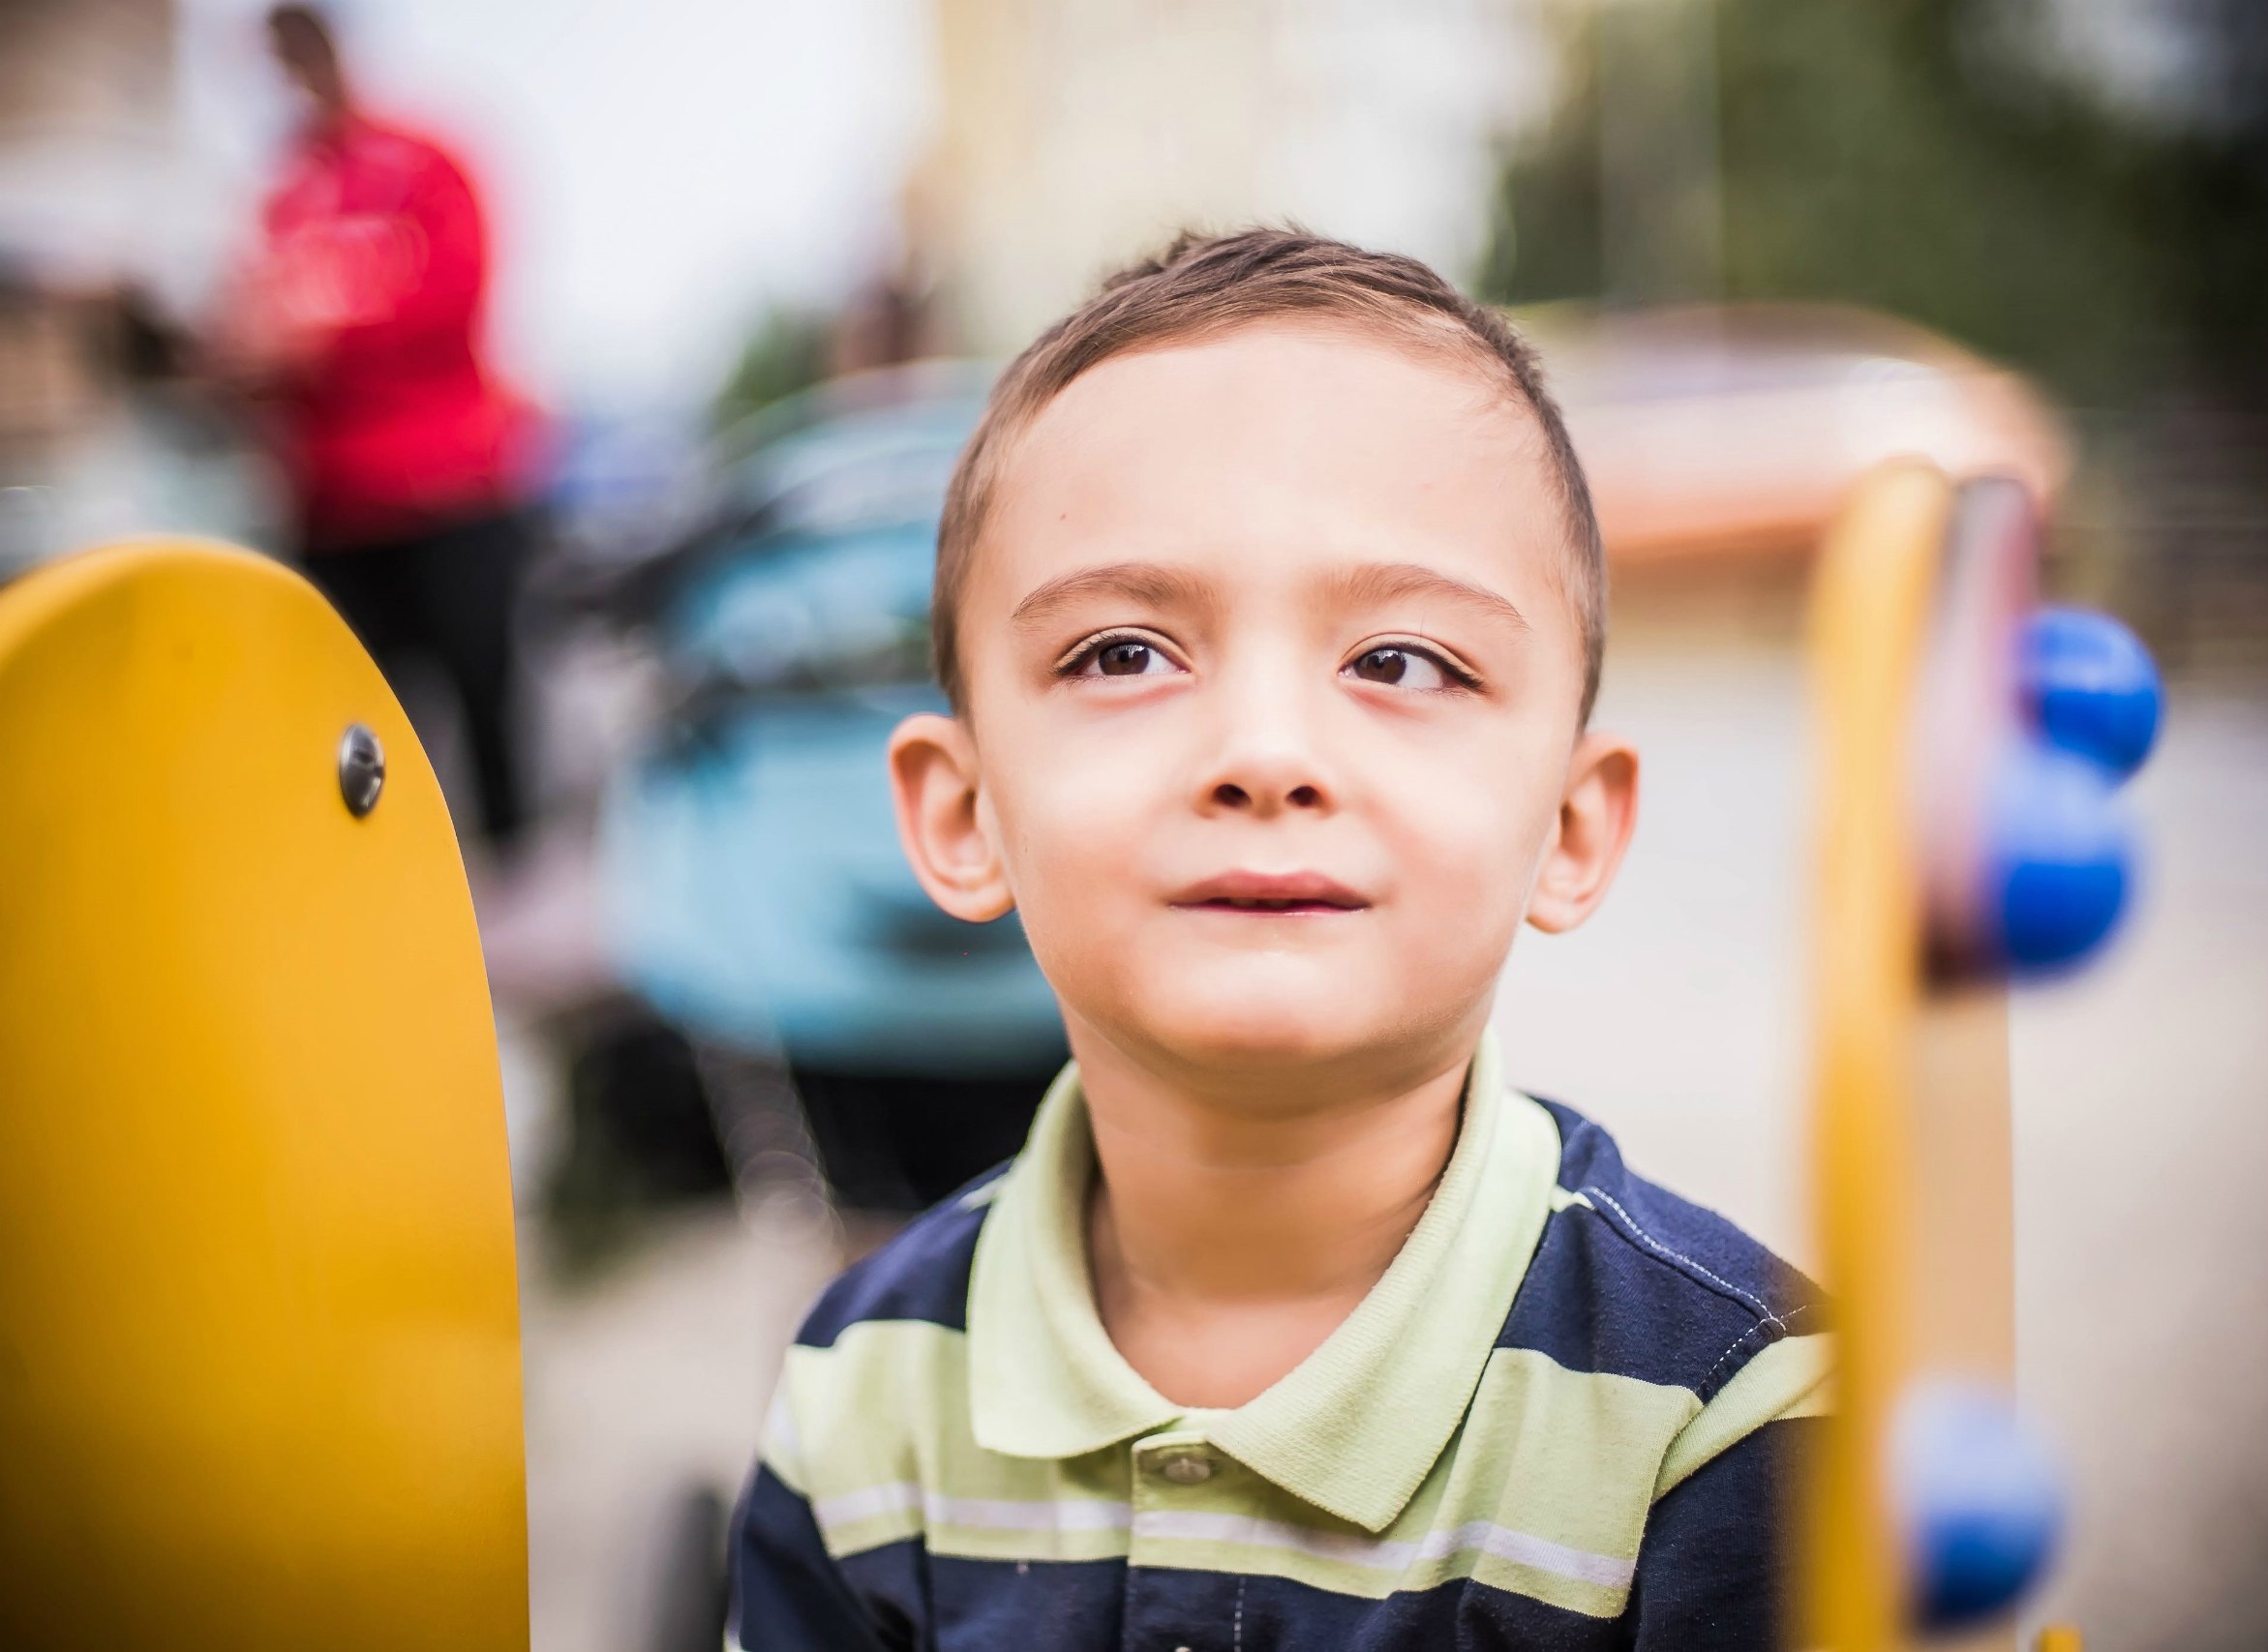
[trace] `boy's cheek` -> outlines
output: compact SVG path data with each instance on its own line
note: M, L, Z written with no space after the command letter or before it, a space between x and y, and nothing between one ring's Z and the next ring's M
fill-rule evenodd
M1030 876L1108 856L1112 843L1142 843L1179 800L1153 754L1121 731L1101 730L1068 740L1029 740L1010 764L987 769L986 789L1000 825L1002 843L1012 858L1025 860Z

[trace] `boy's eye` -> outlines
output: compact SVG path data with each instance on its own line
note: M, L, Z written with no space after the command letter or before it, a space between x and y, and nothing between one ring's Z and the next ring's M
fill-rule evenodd
M1438 662L1413 649L1400 646L1382 646L1373 648L1358 656L1344 670L1360 680L1413 689L1437 690L1450 686L1450 678Z
M1086 657L1078 675L1121 676L1160 675L1171 670L1171 663L1159 648L1138 638L1120 638L1106 642Z

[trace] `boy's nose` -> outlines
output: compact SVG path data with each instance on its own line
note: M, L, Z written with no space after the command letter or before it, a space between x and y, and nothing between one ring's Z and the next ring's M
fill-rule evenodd
M1333 805L1335 791L1302 707L1285 703L1281 696L1267 696L1267 703L1225 706L1217 757L1202 781L1200 806L1208 811L1240 811L1261 818L1285 812L1326 811Z
M1319 808L1323 801L1321 791L1311 783L1302 783L1284 788L1260 787L1256 792L1235 782L1223 781L1213 789L1213 801L1221 807L1228 809L1251 809L1263 814L1280 808L1300 809Z

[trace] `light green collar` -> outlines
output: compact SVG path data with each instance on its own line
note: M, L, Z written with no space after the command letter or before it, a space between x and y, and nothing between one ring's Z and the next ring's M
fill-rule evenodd
M1468 1075L1464 1119L1453 1156L1426 1211L1385 1274L1338 1330L1285 1377L1241 1408L1202 1416L1211 1443L1291 1494L1375 1533L1389 1525L1424 1480L1463 1419L1546 1220L1560 1150L1555 1122L1538 1103L1503 1089L1494 1035L1483 1036ZM1054 1459L1086 1455L1173 1424L1186 1415L1134 1373L1110 1341L1092 1304L1084 1219L1096 1155L1075 1064L1059 1076L1043 1100L1025 1149L1004 1179L978 1240L967 1313L973 1430L980 1447L1013 1457Z

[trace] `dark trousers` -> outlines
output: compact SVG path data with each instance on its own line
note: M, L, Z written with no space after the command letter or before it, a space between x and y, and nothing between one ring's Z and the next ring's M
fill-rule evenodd
M526 803L517 749L513 617L522 573L534 542L534 521L525 512L508 512L442 526L411 537L336 550L310 551L302 559L307 575L324 591L400 693L402 666L420 659L439 669L459 702L473 763L482 833L495 849L509 849L526 824Z

